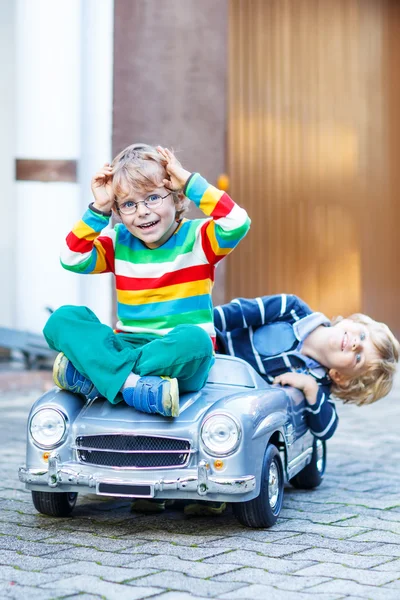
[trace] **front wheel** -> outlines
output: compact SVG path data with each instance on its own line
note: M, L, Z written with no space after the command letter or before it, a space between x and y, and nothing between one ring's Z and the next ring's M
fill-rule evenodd
M247 502L233 503L233 510L236 517L242 525L253 528L267 528L273 526L277 520L282 506L284 483L284 478L281 458L278 449L272 444L268 444L264 457L261 475L261 482L260 493L258 497Z
M70 515L76 503L78 494L71 492L60 492L58 493L52 492L32 491L32 501L37 511L43 514L55 517L66 517Z
M317 487L321 484L325 470L326 462L326 442L318 439L314 438L311 462L294 477L290 480L290 484L299 489L312 489Z

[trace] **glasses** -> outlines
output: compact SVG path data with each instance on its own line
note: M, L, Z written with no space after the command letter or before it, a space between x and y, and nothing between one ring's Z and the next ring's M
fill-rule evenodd
M125 215L130 215L135 213L139 204L143 203L146 208L150 209L156 208L162 205L164 199L172 193L170 192L163 196L156 194L152 194L142 201L136 202L129 200L117 206L117 211Z

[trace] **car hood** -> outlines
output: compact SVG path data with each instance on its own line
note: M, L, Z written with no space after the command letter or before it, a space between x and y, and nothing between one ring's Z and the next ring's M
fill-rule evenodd
M120 427L129 429L133 426L137 429L153 426L157 428L161 426L166 427L190 422L193 423L199 421L209 408L222 398L226 401L231 396L246 395L251 391L243 386L207 385L199 392L186 394L182 394L180 398L180 416L174 419L169 419L156 414L149 414L138 411L122 402L115 406L103 398L99 398L85 405L75 420L75 426L79 428L81 424L84 429L95 427L95 422L101 424L113 422L115 427L118 423Z

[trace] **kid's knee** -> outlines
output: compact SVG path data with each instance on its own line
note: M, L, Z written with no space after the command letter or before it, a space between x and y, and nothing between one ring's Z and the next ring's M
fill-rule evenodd
M46 338L54 338L55 333L59 331L60 329L65 327L73 321L84 319L88 319L93 314L91 310L86 307L70 305L64 305L54 311L49 318L44 328L43 332Z
M65 322L66 318L69 313L72 306L65 305L57 309L52 313L47 321L45 326L43 332L45 336L51 336L51 333L59 327L59 324Z
M211 339L209 335L201 328L195 325L181 325L176 328L176 330L180 330L180 334L184 336L185 341L189 346L191 350L195 352L197 356L202 357L211 357L213 354L213 347Z

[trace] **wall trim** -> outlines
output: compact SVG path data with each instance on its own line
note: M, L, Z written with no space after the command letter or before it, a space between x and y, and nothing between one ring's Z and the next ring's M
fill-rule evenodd
M77 160L48 160L26 159L16 159L15 177L17 181L29 181L52 182L68 182L77 183Z

